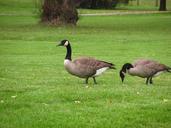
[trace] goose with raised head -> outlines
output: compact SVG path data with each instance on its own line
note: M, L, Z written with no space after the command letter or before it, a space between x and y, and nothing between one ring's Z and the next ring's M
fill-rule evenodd
M136 60L133 64L129 63L127 63L123 65L121 70L120 71L120 77L123 83L126 73L127 73L133 76L137 76L139 77L146 78L146 84L153 84L152 78L159 75L160 73L165 72L171 72L171 68L165 65L153 60L142 59Z
M89 57L81 57L72 61L72 51L70 42L67 40L62 40L58 46L62 46L66 47L67 51L64 62L64 66L67 71L71 74L81 78L85 78L86 79L85 83L87 84L88 83L88 79L91 77L93 78L95 85L96 83L96 79L94 78L100 75L108 69L115 69L114 64L100 60L97 60L93 58Z

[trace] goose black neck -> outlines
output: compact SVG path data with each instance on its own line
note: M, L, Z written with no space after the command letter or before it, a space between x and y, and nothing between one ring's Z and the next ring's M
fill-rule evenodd
M67 50L67 51L65 59L72 60L71 57L72 52L70 44L69 44L66 46Z
M127 73L126 72L126 67L124 65L121 70L121 72Z

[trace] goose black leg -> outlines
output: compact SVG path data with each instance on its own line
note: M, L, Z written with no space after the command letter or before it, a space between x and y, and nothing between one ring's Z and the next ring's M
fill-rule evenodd
M97 84L95 77L93 77L94 83L95 84Z
M146 82L147 86L148 85L149 77L147 77Z
M88 79L90 78L86 78L85 83L86 84L88 84Z
M151 76L150 79L150 84L153 84L153 81Z

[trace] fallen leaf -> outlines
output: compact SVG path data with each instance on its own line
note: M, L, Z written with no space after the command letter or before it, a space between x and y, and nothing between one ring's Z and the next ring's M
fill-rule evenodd
M13 95L15 96L11 96L11 98L15 99L17 96L18 95Z
M163 102L168 102L168 99L163 99Z
M4 103L4 100L1 100L0 103Z
M80 104L82 102L80 101L74 101L75 103Z

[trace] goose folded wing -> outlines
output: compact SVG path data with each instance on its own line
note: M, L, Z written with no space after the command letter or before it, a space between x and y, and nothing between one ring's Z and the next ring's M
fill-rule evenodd
M104 62L106 61L97 60L93 58L89 57L83 57L79 58L73 61L75 64L81 65L85 67L90 67L88 68L97 70L101 68L106 67L112 68L114 65L112 63Z
M145 66L150 70L152 75L153 75L159 72L167 70L167 66L163 64L161 64L157 62L152 62L154 63L150 63Z
M135 67L138 65L145 65L155 62L155 61L144 59L140 59L136 60L133 64L134 68Z

